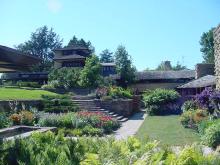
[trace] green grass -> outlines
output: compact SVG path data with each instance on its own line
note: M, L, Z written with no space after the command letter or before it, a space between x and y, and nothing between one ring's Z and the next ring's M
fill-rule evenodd
M142 140L144 140L147 136L151 138L151 139L155 139L160 141L162 145L166 145L179 146L188 144L192 144L194 142L198 142L199 140L199 135L194 131L193 130L184 128L181 124L179 120L179 116L175 115L171 115L173 116L147 116L144 122L137 132L136 136Z
M0 100L38 100L42 98L41 96L44 95L57 95L57 94L52 92L36 89L37 90L33 89L27 89L11 88L0 88Z

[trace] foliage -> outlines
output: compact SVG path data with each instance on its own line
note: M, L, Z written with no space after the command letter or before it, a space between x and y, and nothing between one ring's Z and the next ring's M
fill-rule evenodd
M19 113L15 113L13 114L9 117L13 124L14 125L21 125L19 124L26 125L32 125L34 124L35 118L34 114L32 112L25 110L20 111Z
M180 97L180 96L177 92L173 90L161 89L155 89L155 90L149 93L145 94L144 94L143 98L144 96L144 101L146 106L154 105L158 105L170 102L174 102L178 100Z
M199 108L196 101L194 100L187 100L189 101L185 101L181 108L182 111L184 112L192 110L195 110Z
M213 32L214 28L211 28L208 32L204 32L201 37L200 42L201 48L200 50L203 54L204 63L214 63L214 41Z
M206 129L205 128L205 132L203 136L202 137L202 142L207 145L211 147L215 148L220 145L220 123L216 123L218 124L214 124L210 126Z
M130 99L132 98L132 94L130 90L129 89L125 89L120 87L114 86L111 86L107 87L102 87L97 89L96 92L96 97L100 99L101 97L101 99L106 98L110 100L111 99L117 99L121 98L126 99Z
M48 82L48 84L45 84L40 87L44 90L46 90L50 91L51 90L55 90L55 86L53 82L54 82L53 80L52 82Z
M92 45L90 41L86 42L85 40L81 38L82 39L79 39L75 36L73 36L73 37L69 42L67 46L68 47L84 47L88 49L89 50L89 54L91 54L95 52L95 49Z
M77 140L69 139L65 139L61 133L56 136L50 132L44 133L46 134L34 133L29 139L18 139L13 143L9 143L3 146L5 150L5 154L1 155L0 158L5 165L12 164L27 164L31 165L40 164L44 165L49 164L54 164L61 165L65 164L70 165L70 164L77 165L93 165L110 164L114 165L119 164L127 165L132 164L136 165L155 164L176 164L180 165L195 164L206 164L213 165L218 164L219 160L219 156L212 154L213 155L203 156L200 146L188 146L180 149L179 155L177 155L172 151L168 149L158 149L158 142L156 141L153 142L148 140L142 146L139 140L133 137L129 137L127 140L123 140L119 141L111 138L81 138ZM9 147L10 149L5 148Z
M180 121L184 127L188 128L197 129L198 124L204 120L205 120L208 118L208 114L207 111L198 109L194 111L186 111L182 113L184 114L181 114Z
M205 130L212 125L220 123L220 119L214 119L216 120L211 119L213 120L207 119L206 120L202 120L198 125L198 131L201 136L205 134Z
M39 124L42 126L48 126L62 128L68 128L76 129L80 131L80 134L89 135L101 135L104 133L110 133L114 130L118 128L120 126L118 121L100 112L91 112L83 111L85 112L72 113L68 113L60 115L55 115L55 114L43 117L44 118L40 119Z
M36 88L40 88L40 84L37 82L30 82L26 81L28 82L22 81L18 81L16 84L17 86L22 87L29 87Z
M100 54L100 62L105 63L109 63L114 62L113 56L113 52L111 52L107 49L103 50Z
M70 96L66 95L60 95L52 96L48 95L44 95L42 96L43 100L43 108L44 106L43 110L46 112L54 113L67 112L75 112L79 110L79 107L72 102L74 101L72 101Z
M186 66L182 65L178 62L177 63L175 66L172 66L172 70L176 71L183 70L187 69Z
M125 46L119 45L115 53L115 60L116 64L117 72L120 76L120 83L123 87L127 87L130 84L135 81L135 74L136 70L134 66L132 65L132 61L130 56L126 50Z
M68 68L64 67L59 69L54 69L49 73L48 77L49 81L49 85L55 88L61 88L68 89L70 88L79 87L79 78L81 73L81 69L77 68Z
M171 65L169 61L162 61L158 66L156 69L156 70L161 71L173 70L176 71L187 69L186 66L182 65L178 62L177 61L176 65L172 66L174 65Z
M25 53L31 54L34 56L36 56L42 59L42 62L38 65L37 65L31 70L36 71L49 71L52 65L52 60L54 55L53 52L54 49L59 48L62 46L62 41L59 37L53 30L52 28L50 29L46 26L45 26L38 28L36 31L31 34L31 36L30 40L27 41L22 44L18 45L16 48L21 51Z
M2 112L0 112L0 129L3 128L7 127L11 125L10 121L6 113Z
M98 87L102 80L101 71L101 66L98 57L94 55L93 55L90 57L86 58L85 66L81 72L80 77L80 85L84 87Z

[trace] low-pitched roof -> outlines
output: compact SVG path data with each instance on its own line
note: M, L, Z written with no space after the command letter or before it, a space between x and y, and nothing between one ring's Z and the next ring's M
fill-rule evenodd
M54 60L65 60L78 59L85 59L86 57L80 55L74 54L72 55L68 55L54 58Z
M195 77L195 71L193 70L183 70L179 71L151 71L137 72L136 75L136 79L139 80L153 80L168 79L166 80L173 79L194 79Z
M212 86L216 84L216 76L212 75L207 75L202 77L198 79L197 79L185 84L178 87L177 88L200 88L205 87Z
M8 72L18 70L24 70L28 68L30 66L38 63L42 60L39 58L38 57L23 53L22 52L15 49L0 45L0 67L1 71L6 72Z

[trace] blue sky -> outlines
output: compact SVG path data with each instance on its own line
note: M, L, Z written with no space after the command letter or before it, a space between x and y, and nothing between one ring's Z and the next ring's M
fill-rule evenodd
M162 60L170 60L174 64L178 61L190 68L194 68L195 64L202 61L199 42L201 34L213 27L217 26L220 22L220 0L126 0L36 0L1 0L0 5L0 44L12 47L29 39L30 33L36 30L36 28L46 25L49 27L53 27L55 32L59 34L63 40L64 46L74 34L79 38L83 38L92 42L96 49L96 54L99 54L103 49L107 48L114 51L119 44L123 44L127 49L133 60L134 64L138 70L142 70L146 68L155 68Z

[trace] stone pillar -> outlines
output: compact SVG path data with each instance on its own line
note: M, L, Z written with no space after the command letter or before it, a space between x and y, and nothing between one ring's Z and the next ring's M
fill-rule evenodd
M214 40L215 56L215 73L217 78L216 87L218 89L220 89L220 24L216 29L215 27L214 34Z

